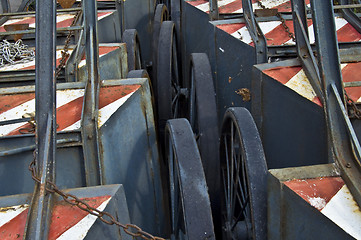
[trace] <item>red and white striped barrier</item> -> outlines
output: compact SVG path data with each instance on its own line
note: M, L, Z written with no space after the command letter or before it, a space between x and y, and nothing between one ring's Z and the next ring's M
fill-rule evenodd
M273 78L296 92L309 100L314 102L319 105L321 105L321 103L317 97L308 79L305 74L304 70L300 67L296 66L297 67L280 67L263 70L263 73ZM352 82L359 81L359 71L361 68L361 62L353 63L341 64L342 76L344 82ZM361 102L361 87L349 87L345 89L347 93L352 100L356 102Z
M55 204L52 212L51 223L49 231L49 240L62 240L75 239L80 240L85 238L89 230L97 219L97 217L88 213L88 212L82 210L75 206L65 203L65 201L60 201ZM29 208L27 204L14 206L6 208L1 208L0 215L0 239L5 240L22 239L25 228L26 220ZM82 198L86 203L100 211L104 210L111 199L111 196L99 196L101 197Z
M5 66L0 68L0 72L7 71L26 70L35 70L35 58L34 60L24 63L18 63L11 65ZM120 46L104 46L100 45L99 48L99 56L100 58L113 51L120 48ZM58 48L56 55L57 67L60 63L60 61L62 57L62 50ZM85 65L86 64L85 57L84 55L83 57L79 64L78 65L79 68ZM70 47L69 48L68 53L71 54L74 48Z
M242 0L218 0L218 3L219 13L241 13L243 12L242 5ZM279 12L291 12L292 8L290 0L261 0L262 5L270 9L278 9ZM197 0L193 1L191 0L186 2L194 6L200 10L204 12L209 12L209 1L207 0ZM252 0L252 5L253 9L262 9L259 5L256 0ZM308 0L306 0L306 4L308 4L311 2Z
M83 103L84 89L66 89L66 90L57 90L57 121L58 127L57 131L75 130L80 128L81 122L81 115ZM111 86L101 87L99 98L99 108L98 127L100 128L116 111L120 107L131 97L133 93L139 89L141 85L121 85L119 86ZM21 117L26 113L30 113L35 111L35 93L22 93L24 94L4 95L0 95L0 121L23 118ZM21 135L20 131L23 129L31 128L30 123L18 123L9 125L0 126L0 136Z
M12 17L0 26L0 32L5 32L5 30L4 25L21 24L29 24L29 28L35 28L35 16L27 17L22 17L14 16L16 17ZM58 14L57 17L57 28L67 27L71 27L70 26L75 16L75 14L63 13L65 14ZM98 12L98 20L100 20L112 14L114 12L110 12L108 11L106 12Z
M311 205L336 224L342 229L356 239L361 239L361 211L353 197L341 177L327 177L323 178L318 178L301 180L297 179L283 182L287 186Z
M295 44L292 40L289 35L285 30L280 21L272 21L268 22L259 22L259 25L266 38L268 46L289 45L293 45ZM345 19L336 16L335 20L338 42L357 42L361 40L361 34L356 31ZM234 24L229 24L217 25L218 28L223 30L231 35L247 44L253 46L254 44L247 28L244 23L236 23ZM311 44L315 42L313 25L311 19L308 19L308 25L309 39ZM293 24L292 20L286 20L286 24L289 28L290 32L294 33Z

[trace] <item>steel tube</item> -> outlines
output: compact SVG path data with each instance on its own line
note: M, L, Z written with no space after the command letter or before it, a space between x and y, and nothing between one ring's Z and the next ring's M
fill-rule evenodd
M35 61L36 71L35 97L36 105L36 149L35 156L36 154L35 164L38 176L41 180L41 184L35 184L32 201L30 207L26 227L24 239L34 240L47 239L49 231L53 196L46 191L46 180L55 181L55 161L56 139L56 80L55 76L56 58L56 0L36 0L36 57Z

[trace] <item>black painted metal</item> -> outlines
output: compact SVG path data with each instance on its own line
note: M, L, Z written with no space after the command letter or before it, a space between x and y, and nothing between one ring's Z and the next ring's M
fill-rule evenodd
M219 16L218 1L216 0L209 0L209 2L210 8L209 6L210 18L212 20L216 20L220 17Z
M56 1L38 0L36 2L36 89L35 93L36 105L36 150L35 154L36 158L36 167L38 176L41 180L41 184L36 184L34 189L32 202L29 210L24 239L47 239L50 223L51 210L53 201L53 194L49 193L45 190L47 180L54 182L55 178L55 161L56 139L56 80L55 76L56 58Z
M223 186L221 193L222 203L222 227L225 239L267 239L267 166L260 137L256 126L251 115L247 109L243 108L229 108L226 113L224 118L220 143L221 171L221 175Z
M342 176L358 204L361 205L361 167L360 165L361 151L360 145L355 135L349 119L346 116L344 92L340 67L337 39L336 35L332 1L323 1L311 0L311 5L313 13L313 21L315 32L315 36L318 55L318 63L324 91L326 97L324 105L325 113L328 126L328 133L329 149L334 150L329 155L329 159L333 159L337 163L341 170Z
M142 64L140 47L139 38L137 32L137 30L133 29L128 29L124 31L122 38L122 42L126 44L127 50L128 65L128 69L129 71L142 69Z
M99 185L102 181L101 168L102 155L100 149L98 137L98 118L99 90L100 86L98 69L99 53L97 35L97 0L90 0L83 3L84 21L84 26L86 50L86 64L88 73L88 77L85 89L82 116L81 120L84 158L84 163L87 186Z
M191 56L190 78L189 101L189 110L187 115L196 138L201 157L209 191L211 201L213 217L215 220L215 230L220 232L220 222L218 221L220 218L219 206L220 202L219 197L220 180L219 173L219 130L216 100L216 96L210 64L207 55L204 53L193 53Z
M253 10L252 5L252 1L248 0L242 0L242 4L244 15L245 22L248 30L255 45L255 47L257 63L263 63L267 62L267 44L266 39L263 33L256 20Z
M361 33L361 20L351 9L347 8L342 8L341 11L343 15L344 18L360 33ZM352 1L348 0L340 0L340 4L343 5L347 5L352 4Z
M174 119L168 121L166 127L167 131L166 150L167 161L169 174L169 178L171 217L171 239L215 239L212 218L210 202L208 195L207 186L200 156L194 136L189 122L185 119Z
M178 56L176 44L176 39L175 26L173 21L163 21L160 31L158 47L157 76L157 97L158 127L160 138L160 142L162 143L164 139L164 134L166 122L169 119L179 116L180 105L181 91L181 80L179 77Z

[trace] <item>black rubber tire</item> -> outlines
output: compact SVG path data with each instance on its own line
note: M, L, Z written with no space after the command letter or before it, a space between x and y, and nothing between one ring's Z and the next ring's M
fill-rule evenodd
M128 71L137 70L142 69L142 63L140 47L140 43L139 38L137 32L137 30L133 29L128 29L124 31L122 38L122 42L126 44L127 51L128 65Z
M221 192L222 201L221 199L223 239L248 239L261 240L267 238L267 166L260 137L257 128L251 115L247 109L239 107L240 108L230 108L226 111L222 127L220 150L221 164L221 176L223 185ZM234 179L238 179L237 183L231 184ZM227 211L227 205L229 209L234 211ZM237 189L236 193L233 189Z
M217 222L221 215L219 210L220 202L219 192L220 190L220 179L219 140L219 130L216 100L216 95L214 87L211 68L207 54L203 53L191 53L189 79L190 81L188 111L187 116L197 140L198 147L202 158L203 166L209 191L212 207L213 216L215 220L215 226L220 226L220 222ZM217 234L221 232L220 228L216 230Z
M158 49L159 37L161 26L163 22L169 20L169 13L167 8L165 4L158 4L156 7L153 19L153 23L152 42L152 77L153 85L156 90L157 86L157 71L158 63L157 65L158 57Z
M210 203L208 195L207 186L201 160L193 133L189 123L186 119L174 119L168 121L166 128L166 152L169 175L169 186L171 221L171 239L215 239Z
M158 66L157 73L157 88L155 89L157 98L156 99L157 106L158 126L159 133L161 141L164 140L164 128L167 120L178 117L178 112L177 112L180 108L178 104L180 84L178 63L177 60L177 52L176 43L175 26L172 21L164 21L161 27L159 38Z

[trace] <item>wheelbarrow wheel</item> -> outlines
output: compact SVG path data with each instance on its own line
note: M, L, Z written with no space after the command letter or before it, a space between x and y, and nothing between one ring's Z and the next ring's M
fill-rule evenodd
M223 233L223 239L266 239L267 220L267 166L260 137L258 131L251 115L247 109L243 108L231 108L226 111L222 127L220 147L222 188L221 195L222 227Z
M207 186L201 160L193 133L189 123L186 119L174 119L168 121L166 128L166 156L168 165L169 177L170 203L169 201L171 220L171 239L215 239L209 197L208 198Z
M196 138L201 157L202 157L203 167L209 189L210 196L214 219L220 219L219 206L220 202L219 197L220 179L219 174L220 170L219 151L219 135L216 100L215 92L211 68L208 57L205 53L193 53L191 56L189 77L190 81L188 110L187 115ZM220 222L216 224L219 226Z
M177 57L177 53L175 27L174 23L171 21L164 21L160 29L159 42L157 80L156 97L158 122L158 126L161 140L164 140L164 128L167 120L179 116L179 109L181 109L181 90Z
M161 26L163 22L169 20L169 13L167 8L165 4L158 4L156 7L153 20L152 44L152 79L154 88L156 89L157 68L158 64L157 65L158 57L158 49L159 37Z
M134 29L128 29L124 31L122 38L122 42L126 44L128 63L128 69L129 71L142 69L142 65L140 47L140 43L138 35L136 30Z

